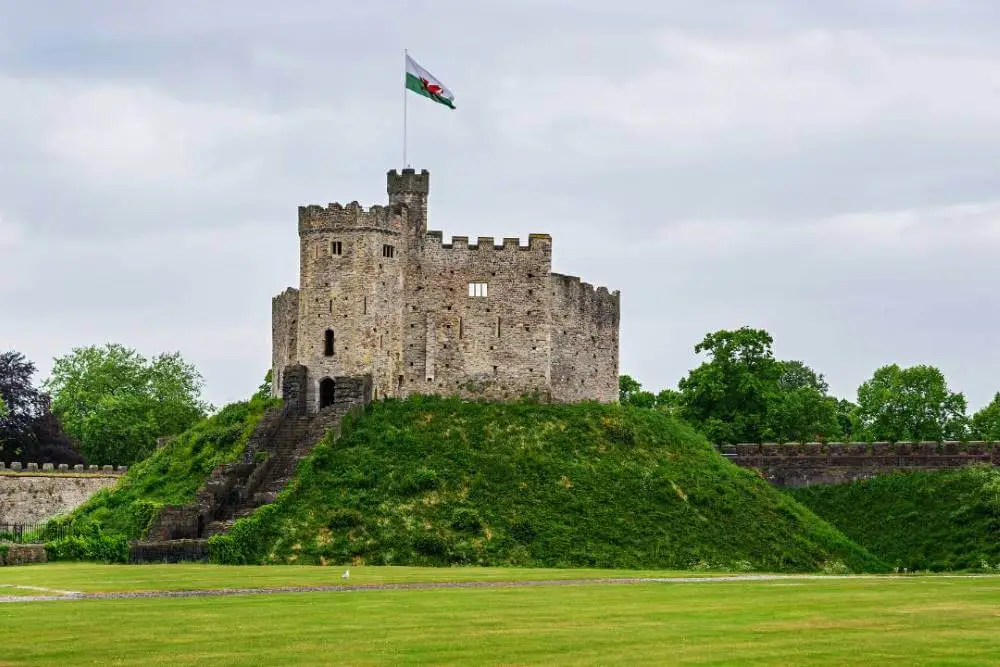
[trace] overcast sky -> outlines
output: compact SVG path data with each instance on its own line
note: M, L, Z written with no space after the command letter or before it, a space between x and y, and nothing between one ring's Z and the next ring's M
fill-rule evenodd
M409 162L431 172L430 227L450 236L553 234L555 270L621 291L621 369L654 390L672 386L700 361L692 347L709 331L748 325L772 332L778 358L800 359L828 377L833 393L847 398L882 363L935 364L976 410L1000 388L1000 4L991 0L727 1L623 1L392 2L221 0L0 0L0 348L23 351L46 377L53 358L76 346L120 342L148 354L178 350L204 373L207 399L218 405L252 394L270 364L270 299L298 279L296 206L335 201L385 202L385 171L402 166L403 48L455 92L456 112L410 94Z

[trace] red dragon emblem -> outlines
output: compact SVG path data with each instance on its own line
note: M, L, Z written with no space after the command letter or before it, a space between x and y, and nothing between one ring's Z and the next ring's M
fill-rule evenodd
M442 88L439 84L430 83L426 78L420 78L421 85L423 89L432 95L437 96L442 95Z

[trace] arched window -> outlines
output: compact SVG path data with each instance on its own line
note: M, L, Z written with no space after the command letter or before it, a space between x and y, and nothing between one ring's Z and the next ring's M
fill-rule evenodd
M335 349L335 339L333 330L328 329L325 333L324 346L324 356L333 356Z

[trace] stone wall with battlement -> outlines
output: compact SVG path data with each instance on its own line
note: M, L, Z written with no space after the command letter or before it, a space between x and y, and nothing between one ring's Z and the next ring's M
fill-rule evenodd
M125 467L101 466L74 466L45 464L41 466L33 463L24 465L15 463L0 463L0 524L36 524L73 510L99 490L113 486L126 471Z
M720 453L739 466L759 471L762 476L776 485L794 487L816 484L840 484L897 471L914 470L930 471L951 469L975 464L1000 465L1000 443L947 441L943 442L911 442L772 444L738 444L719 447Z
M321 384L326 378L372 375L375 398L423 393L451 394L475 398L502 399L532 394L563 401L590 399L613 402L618 397L618 348L619 294L551 271L552 239L548 234L531 234L524 245L520 239L454 236L447 244L441 231L427 231L428 172L409 169L387 173L388 205L363 208L357 203L299 207L300 267L299 289L290 288L272 301L273 389L280 396L284 368L299 365L306 367L306 400L312 411L323 403Z

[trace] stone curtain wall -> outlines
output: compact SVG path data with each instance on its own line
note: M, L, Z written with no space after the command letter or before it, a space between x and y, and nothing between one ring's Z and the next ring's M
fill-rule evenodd
M288 289L272 299L272 392L274 396L280 396L283 383L282 373L284 368L293 363L297 358L297 346L299 299L299 290L292 288Z
M67 513L79 506L100 489L112 487L126 469L120 468L89 466L90 473L81 466L76 470L61 466L54 468L48 463L41 472L34 463L23 467L16 464L0 464L0 524L33 524L45 521L57 515Z
M719 451L738 466L758 470L769 481L779 486L796 487L814 484L840 484L901 470L943 470L975 464L1000 465L1000 443L966 442L902 442L898 443L869 443L744 444L722 446Z

